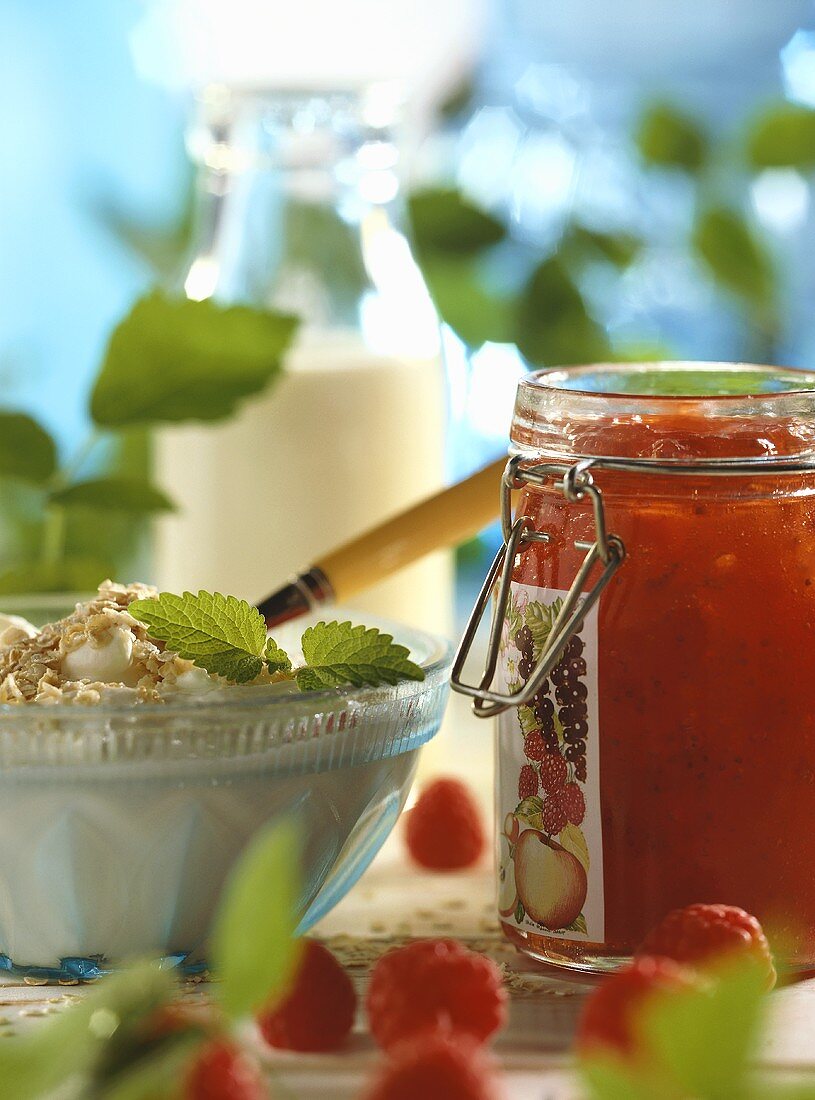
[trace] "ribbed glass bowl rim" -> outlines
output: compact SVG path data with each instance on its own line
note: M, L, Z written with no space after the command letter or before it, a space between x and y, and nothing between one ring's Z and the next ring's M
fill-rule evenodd
M655 360L651 361L617 362L555 366L531 373L520 381L518 392L532 400L560 398L565 401L576 399L583 408L587 403L598 402L620 404L672 405L678 402L721 404L728 411L731 404L746 400L777 405L805 398L815 407L815 372L779 366L723 361ZM765 380L773 383L772 388L744 387L725 393L715 391L690 393L650 392L646 389L606 389L580 384L581 380L627 376L633 379L650 374L656 375L683 374L724 378Z
M0 704L0 732L10 725L19 725L29 720L56 726L87 726L111 720L133 724L147 723L149 719L195 718L217 724L235 719L300 717L329 710L336 711L347 705L372 706L392 700L395 692L400 698L421 695L446 677L452 662L453 646L447 639L411 628L412 635L422 637L434 645L431 652L417 663L425 672L424 681L402 679L398 684L375 687L345 687L306 692L284 693L249 687L246 699L240 699L239 689L216 702L188 699L182 702L84 705L76 704Z

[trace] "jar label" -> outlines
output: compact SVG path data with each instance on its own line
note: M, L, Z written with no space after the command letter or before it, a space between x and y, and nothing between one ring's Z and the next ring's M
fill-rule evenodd
M530 706L514 707L500 715L497 794L499 905L501 919L526 932L572 940L604 942L603 860L599 784L597 661L597 605L586 617L580 631L567 645L555 669ZM505 690L517 691L530 676L567 593L513 582L502 635L497 679Z

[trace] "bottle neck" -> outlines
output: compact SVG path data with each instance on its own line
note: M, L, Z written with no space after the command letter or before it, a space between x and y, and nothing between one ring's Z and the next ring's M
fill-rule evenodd
M187 144L198 167L196 224L192 259L183 288L191 298L210 297L291 310L319 325L349 322L369 281L363 243L372 226L396 231L401 222L397 148L393 135L394 107L381 93L275 94L212 88L205 93Z

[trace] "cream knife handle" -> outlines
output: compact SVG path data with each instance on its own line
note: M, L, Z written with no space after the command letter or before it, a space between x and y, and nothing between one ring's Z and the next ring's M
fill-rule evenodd
M328 579L336 599L342 600L398 571L434 550L458 544L472 537L498 517L500 505L500 485L507 458L502 458L474 475L440 492L351 540L322 557L315 567Z

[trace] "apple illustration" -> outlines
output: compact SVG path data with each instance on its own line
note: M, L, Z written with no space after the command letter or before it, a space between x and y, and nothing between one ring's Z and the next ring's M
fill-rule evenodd
M515 847L515 882L518 894L526 912L531 919L550 930L563 929L576 919L585 904L588 886L586 872L578 859L544 834L533 829L526 829L520 836Z
M515 872L511 849L511 842L505 834L500 840L500 846L498 876L499 883L498 888L498 904L499 912L502 917L510 917L515 911L518 900L515 878Z
M504 834L511 844L515 844L520 833L520 824L518 818L512 813L507 813L504 824Z

